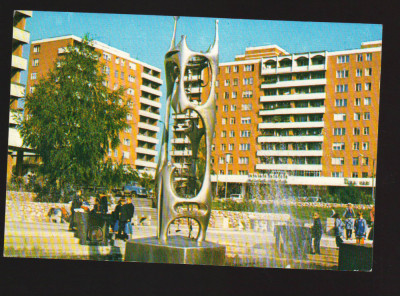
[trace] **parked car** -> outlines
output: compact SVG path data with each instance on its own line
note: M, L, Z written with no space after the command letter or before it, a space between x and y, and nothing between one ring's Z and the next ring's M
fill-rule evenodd
M122 190L123 195L124 197L129 196L134 197L132 198L138 197L143 198L147 198L148 196L147 190L145 188L135 185L125 185Z
M230 195L230 199L231 199L237 202L243 202L243 198L244 199L242 194L232 194Z

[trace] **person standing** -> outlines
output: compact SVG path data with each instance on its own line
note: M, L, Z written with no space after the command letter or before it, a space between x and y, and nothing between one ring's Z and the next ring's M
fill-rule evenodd
M358 219L356 219L355 223L355 227L356 243L360 244L364 244L364 240L366 236L367 226L366 220L363 217L363 216L362 212L359 212L358 215Z
M342 221L338 213L334 214L333 218L335 218L335 228L334 226L336 242L337 247L340 247L343 242L342 238L344 230L344 226Z
M127 218L128 216L127 222L125 228L126 228L125 231L127 235L127 239L130 239L131 236L133 231L132 228L131 220L133 217L135 208L134 207L131 197L129 197L127 198L127 202L124 206L127 213Z
M72 201L70 211L71 209L70 221L69 230L74 230L75 226L74 219L75 213L75 209L81 208L82 204L81 194L82 194L81 190L78 190Z
M133 216L134 210L134 209L131 198L128 198L128 200L122 200L122 204L120 213L119 217L119 221L118 238L123 238L121 239L126 240L129 238L128 233L129 229L128 222L130 225L130 222Z
M345 219L346 237L347 240L351 239L352 233L354 227L354 223L355 213L353 209L353 205L350 203L348 203L347 207L343 215L343 216Z
M114 210L111 214L112 221L111 223L112 231L114 232L118 232L119 226L119 216L122 205L122 199L119 199L116 206Z
M103 214L107 214L108 212L108 203L107 196L105 194L101 194L99 195L100 201L100 212Z
M374 226L375 210L375 206L373 206L370 212L371 225L371 229L368 235L368 239L371 240L375 239L374 238Z
M314 223L311 230L312 230L313 243L314 251L313 250L312 254L321 254L320 251L320 243L323 231L322 226L321 220L319 214L316 212L315 211L313 215L314 221Z

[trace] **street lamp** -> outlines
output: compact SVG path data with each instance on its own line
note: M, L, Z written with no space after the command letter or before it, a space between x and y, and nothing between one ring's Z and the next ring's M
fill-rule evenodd
M225 192L225 200L227 197L227 191L228 175L228 162L229 164L231 154L230 153L226 153L226 171L225 173L226 177Z

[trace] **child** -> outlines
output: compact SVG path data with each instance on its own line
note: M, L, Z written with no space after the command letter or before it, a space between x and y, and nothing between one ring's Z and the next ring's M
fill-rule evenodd
M364 240L366 236L367 226L366 220L362 218L364 217L363 216L362 212L359 212L358 214L358 218L355 222L354 225L355 227L356 243L360 244L364 244Z
M336 243L337 247L341 247L340 246L343 242L342 238L341 238L343 235L344 225L338 213L335 213L333 217L334 219L335 217L335 231Z
M313 242L314 247L314 251L313 254L320 254L320 241L322 236L322 232L323 232L321 220L318 213L316 211L313 216L314 220L314 223L312 227L312 236L314 240Z

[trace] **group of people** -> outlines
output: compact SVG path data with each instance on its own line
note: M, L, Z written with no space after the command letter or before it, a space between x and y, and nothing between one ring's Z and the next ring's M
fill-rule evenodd
M343 223L339 214L334 212L334 209L331 217L335 219L335 228L334 226L337 248L343 243L344 230L346 230L346 239L349 240L351 239L353 234L353 229L356 239L356 243L360 244L364 244L368 228L366 220L363 218L363 214L361 211L356 214L353 208L353 205L349 203L343 215L344 219ZM319 215L316 211L313 215L313 225L311 229L312 236L313 240L313 249L312 254L320 254L320 241L322 236L323 230L321 220ZM369 231L368 239L373 241L373 234L374 236L373 227L375 214L375 210L373 206L370 215L372 226L370 233Z
M117 203L117 205L114 210L111 214L111 232L116 233L116 239L129 240L132 233L132 227L131 220L133 217L135 208L130 197L125 198L127 199L121 198Z
M353 233L353 229L356 239L356 243L360 244L364 244L367 233L368 227L366 220L365 220L361 211L356 214L351 203L349 203L343 215L344 219L344 223L341 219L340 214L336 213L331 217L335 219L335 230L336 244L338 247L343 243L344 231L346 230L345 236L347 240L351 240ZM372 226L371 230L369 234L368 239L373 240L373 234L374 236L373 227L375 212L375 208L371 208L370 215Z

